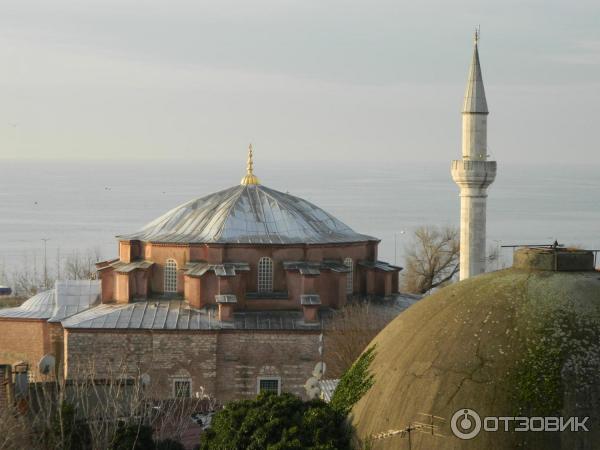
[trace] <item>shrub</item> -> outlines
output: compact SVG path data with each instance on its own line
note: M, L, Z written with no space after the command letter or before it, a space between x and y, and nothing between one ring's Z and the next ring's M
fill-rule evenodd
M350 449L350 430L345 421L345 415L335 410L321 400L304 401L292 394L286 393L279 395L271 393L263 393L253 400L235 401L227 404L226 408L215 414L211 427L202 438L201 450L245 449L250 450L299 450L303 449L326 450L339 450Z

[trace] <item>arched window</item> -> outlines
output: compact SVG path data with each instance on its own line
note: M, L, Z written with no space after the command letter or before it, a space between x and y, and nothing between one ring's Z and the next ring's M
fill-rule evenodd
M273 292L273 263L271 258L266 257L262 257L259 261L258 268L258 292Z
M353 260L350 258L345 258L344 261L344 265L346 265L350 270L347 274L346 286L346 290L347 294L352 294L354 289L353 280Z
M168 259L165 264L164 271L164 293L177 293L177 265L176 261L172 259Z

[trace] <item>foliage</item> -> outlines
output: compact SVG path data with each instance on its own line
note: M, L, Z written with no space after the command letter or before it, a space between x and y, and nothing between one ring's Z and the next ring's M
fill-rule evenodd
M111 450L153 450L155 446L152 436L153 431L151 427L144 425L132 423L128 424L123 424L117 429Z
M320 399L304 401L292 394L286 393L279 395L271 393L262 393L256 399L231 402L213 417L212 426L203 436L200 449L205 450L245 449L250 450L298 450L302 449L337 450L350 449L350 431L345 421L345 415L334 409Z
M75 409L73 405L64 401L60 406L59 410L55 411L51 421L51 425L46 431L44 438L44 446L49 449L72 450L84 450L90 448L91 438L91 433L86 421L77 418Z
M576 398L580 407L593 400L596 387L600 382L600 329L598 318L567 310L552 311L547 317L538 317L537 338L529 340L525 356L520 362L513 378L515 400L518 407L517 413L522 415L539 416L549 416L559 414L566 395Z
M374 377L370 370L370 366L375 356L375 345L367 349L342 377L334 393L330 404L333 409L344 415L348 414L352 408L374 384Z
M158 450L185 450L185 447L178 441L171 439L166 439L162 440L156 441L155 445L155 449Z
M459 253L460 249L458 229L452 227L440 228L432 226L422 226L415 230L413 240L405 250L406 267L403 273L403 289L408 292L419 294L424 294L434 288L450 282L459 270Z

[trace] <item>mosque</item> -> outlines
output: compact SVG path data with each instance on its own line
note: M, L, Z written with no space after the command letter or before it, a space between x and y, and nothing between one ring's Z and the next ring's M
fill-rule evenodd
M96 378L142 375L158 397L190 396L201 387L221 401L254 395L263 390L286 391L305 396L304 384L319 360L319 339L324 318L354 297L369 298L390 296L397 293L400 268L378 260L379 239L356 232L335 217L308 201L264 186L254 173L253 151L250 145L246 173L239 185L190 201L171 210L134 233L118 236L119 258L97 264L98 280L57 282L56 289L36 295L20 307L0 310L0 365L25 360L34 376L42 375L38 363L45 355L51 355L66 378L75 378L93 366Z

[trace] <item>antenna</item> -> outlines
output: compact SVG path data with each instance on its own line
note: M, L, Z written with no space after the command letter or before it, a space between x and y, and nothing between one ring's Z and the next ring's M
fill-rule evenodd
M479 23L475 29L474 42L477 45L479 43L480 37L480 26Z
M430 423L428 424L414 421L410 422L408 426L400 429L392 429L371 435L371 439L378 440L390 438L394 436L400 436L400 438L408 437L409 450L412 450L411 432L419 432L438 437L446 437L439 432L440 425L434 425L435 420L443 422L447 422L445 418L425 413L417 413L430 418Z

